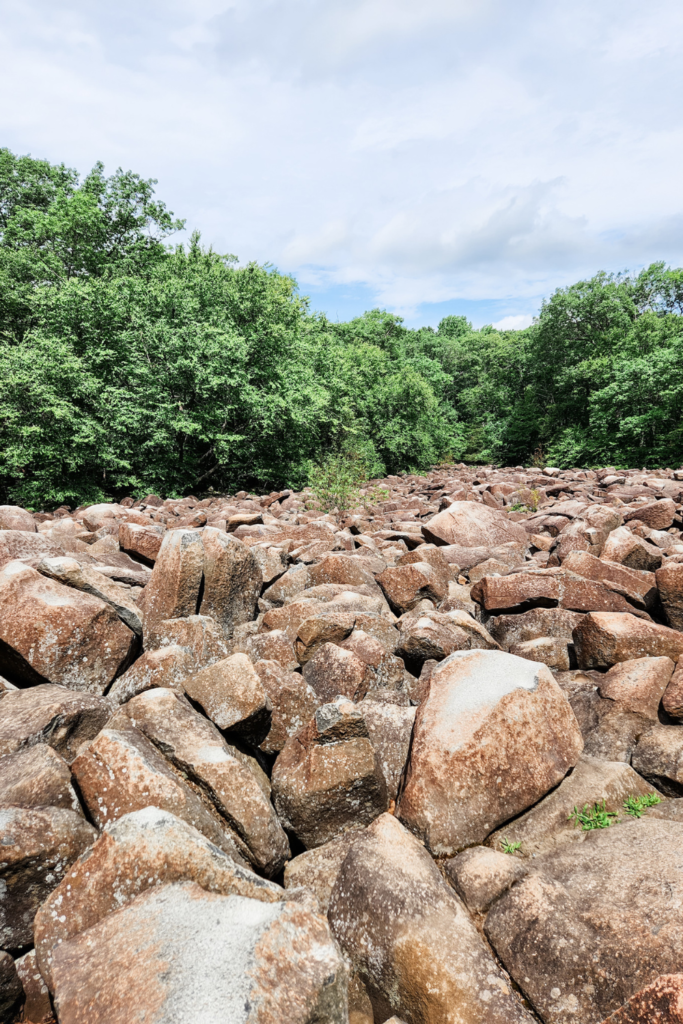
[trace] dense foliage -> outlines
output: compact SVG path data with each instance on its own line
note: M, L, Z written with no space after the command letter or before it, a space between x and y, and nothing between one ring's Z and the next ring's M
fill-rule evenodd
M167 237L183 226L154 196L154 182L120 171L107 179L100 164L83 180L67 168L0 150L0 499L34 507L152 491L169 495L244 487L303 486L316 463L352 450L371 475L425 467L445 457L504 462L528 460L539 446L555 464L669 464L682 458L681 405L683 398L683 273L657 264L635 277L601 275L552 295L532 328L520 332L474 331L463 317L447 317L436 329L406 330L398 317L375 310L345 324L311 312L292 279L267 266L237 264L237 259L204 249L196 235L188 246L169 246Z

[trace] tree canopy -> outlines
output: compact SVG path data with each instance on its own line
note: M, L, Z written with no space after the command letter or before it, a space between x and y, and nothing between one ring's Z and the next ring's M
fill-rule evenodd
M533 326L523 331L474 330L465 317L447 316L436 329L407 330L399 317L376 309L343 324L312 312L293 279L266 265L246 264L202 246L196 233L188 245L169 245L169 236L184 226L154 195L155 182L121 170L107 178L100 163L81 180L75 170L11 153L0 149L0 499L34 507L153 492L179 496L194 491L305 485L312 465L334 452L349 450L361 455L370 475L422 469L444 458L507 463L528 461L539 447L553 464L672 464L683 457L683 272L657 263L637 274L604 275L559 290L544 303Z

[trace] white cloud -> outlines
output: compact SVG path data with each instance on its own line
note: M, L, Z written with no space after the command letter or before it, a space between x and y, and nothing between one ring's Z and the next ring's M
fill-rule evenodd
M683 117L678 100L683 82L683 11L674 0L652 0L646 11L634 0L575 1L570 8L559 0L422 0L154 0L102 5L85 0L0 0L0 144L87 170L99 158L112 170L119 165L159 178L158 194L218 249L274 263L309 285L362 285L373 290L377 302L401 312L452 299L535 297L598 270L638 266L657 258L683 262L683 205L679 182L683 143Z
M509 315L492 324L493 327L501 331L511 331L521 330L530 326L534 318L530 315L525 315Z

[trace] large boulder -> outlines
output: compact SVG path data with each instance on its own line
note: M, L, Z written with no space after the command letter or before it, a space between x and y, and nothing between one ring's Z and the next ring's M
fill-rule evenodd
M546 1024L598 1024L657 976L678 971L683 955L683 933L679 908L683 899L683 864L680 854L683 837L683 823L645 817L608 828L588 832L581 843L564 846L535 860L533 870L513 886L493 906L486 919L486 933L506 969Z
M497 827L535 803L562 780L577 761L584 744L574 714L547 666L495 651L463 651L453 654L433 670L428 697L418 707L405 784L397 812L401 820L424 841L435 856L451 856L470 845L482 842Z
M607 761L584 755L573 770L559 786L528 811L493 834L486 840L486 846L499 850L509 844L520 844L518 855L525 858L535 857L564 843L582 840L585 834L573 813L576 809L591 808L600 803L606 812L625 817L624 804L629 796L637 797L652 794L652 787L626 763Z
M254 758L228 743L213 724L195 711L173 691L157 688L138 695L126 704L110 724L114 727L128 719L160 750L181 775L192 781L209 811L217 812L224 820L224 828L230 828L244 856L268 876L277 875L290 855L289 844L270 801L270 785L267 777Z
M676 630L683 631L683 564L671 564L660 568L655 572L657 585L668 624Z
M603 549L608 538L613 531L621 526L622 517L619 511L613 506L593 505L582 511L580 516L575 519L561 531L559 544L556 553L561 563L572 551L583 550L597 557L603 553Z
M254 668L269 699L272 709L269 731L259 744L260 749L266 753L278 753L285 745L288 740L299 732L309 723L321 701L313 689L299 673L284 670L279 662L263 659L255 663Z
M152 806L166 810L197 828L212 842L243 866L247 866L236 836L215 810L209 808L191 785L171 768L166 760L146 737L128 721L119 721L116 728L102 730L94 740L80 751L71 768L84 805L99 829L133 811Z
M586 551L572 551L563 561L563 568L590 580L602 583L617 593L622 595L636 606L648 610L652 609L657 601L657 583L653 573L629 568L616 562L610 562L605 557L597 558Z
M41 574L62 584L95 597L110 605L122 621L136 634L142 636L142 622L138 607L123 588L102 574L96 569L80 563L74 558L64 556L55 558L45 558L38 564L37 569Z
M159 687L175 689L183 693L183 681L196 672L196 661L187 650L176 644L171 644L155 650L145 651L128 670L115 680L107 695L110 700L122 704L136 695L148 689Z
M0 530L0 566L15 560L21 560L28 564L35 565L44 557L51 556L58 556L64 554L64 550L58 541L39 533L16 530Z
M361 702L359 706L367 727L370 740L372 744L387 786L387 796L390 801L396 800L409 754L416 709L411 706L407 695L400 692L378 690L371 693Z
M341 697L334 702L320 706L309 725L285 745L275 763L271 779L275 806L286 828L290 829L307 848L316 847L351 829L361 828L387 809L388 801L386 783L361 710L345 698Z
M583 669L597 669L608 668L620 662L647 657L668 657L675 661L683 651L683 633L655 623L645 621L628 614L601 612L593 612L586 614L573 632L578 664Z
M206 892L193 882L169 884L150 889L87 930L59 946L54 955L52 971L59 1024L129 1024L136 1017L148 1024L168 1024L172 1021L194 1024L250 1024L257 1021L285 1021L289 1024L347 1024L347 970L323 917L293 903L266 903L237 895L226 896Z
M98 598L63 585L45 577L20 561L12 561L0 567L0 674L27 686L49 682L97 694L103 694L117 674L124 670L135 649L136 635L124 624L111 606Z
M231 730L256 744L260 743L269 731L271 722L271 704L260 679L247 655L237 653L203 668L183 681L185 693L203 709L207 716L222 730Z
M479 546L489 548L510 542L516 542L528 546L527 534L522 525L511 521L505 513L494 510L478 503L466 501L456 501L445 510L423 524L422 531L427 540L437 545L457 545L470 548Z
M664 530L672 525L676 511L676 504L670 497L645 504L628 510L624 516L624 521L639 520L652 530Z
M41 685L22 690L12 690L6 693L0 701L0 756L45 742L59 753L69 763L76 757L80 747L95 737L105 725L111 715L111 706L107 700L93 694L76 692L59 685Z
M612 532L605 543L602 550L602 557L606 560L636 570L653 572L661 566L662 560L662 552L654 545L633 533L628 527L620 527Z
M0 805L11 805L23 807L58 807L82 813L79 801L71 783L71 772L65 760L50 747L45 744L32 745L0 757Z
M188 823L157 807L148 807L126 815L106 827L104 832L87 853L72 865L67 877L60 882L40 908L35 921L35 942L40 970L44 978L51 983L52 954L55 947L91 927L107 915L151 887L178 881L194 881L205 890L226 895L235 894L267 902L281 901L285 894L281 888L239 865Z
M581 612L593 611L624 612L647 616L646 612L638 611L621 595L602 583L589 580L560 568L524 573L519 573L503 577L497 576L488 576L472 587L472 597L481 603L488 613L498 614L514 610L526 610L535 606L550 607L558 605L569 610Z
M71 810L51 807L25 808L7 806L0 808L0 829L2 856L0 863L0 946L10 949L17 949L31 944L33 940L33 919L38 908L65 875L69 867L96 839L97 832L82 816Z
M342 865L330 899L328 917L335 935L370 994L376 1021L385 1021L393 1013L410 1024L531 1024L533 1017L525 1009L479 935L468 914L418 840L404 829L393 816L384 814L354 841Z
M18 506L6 505L0 505L0 530L5 531L10 530L23 531L35 533L37 528L36 523L31 513Z

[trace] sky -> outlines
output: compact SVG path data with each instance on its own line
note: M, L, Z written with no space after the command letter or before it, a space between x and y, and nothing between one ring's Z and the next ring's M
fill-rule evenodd
M571 0L235 0L0 0L0 146L88 171L96 160L158 179L157 195L213 248L292 273L314 308L345 320L377 305L403 316L407 326L436 325L445 314L464 314L477 326L524 327L554 290L597 272L636 269L656 259L683 264L683 102L683 5L675 0Z

